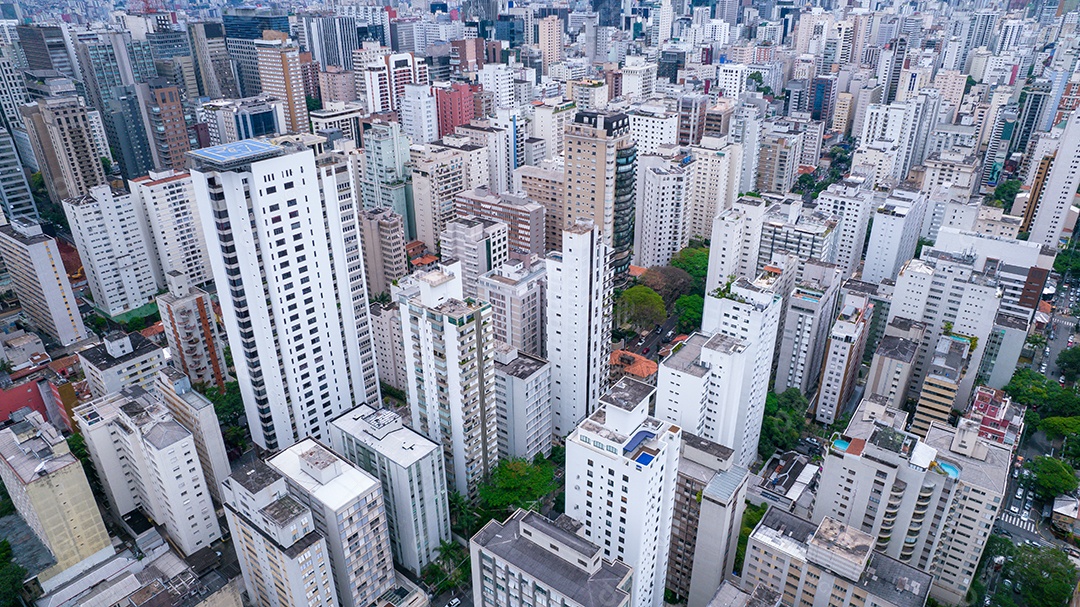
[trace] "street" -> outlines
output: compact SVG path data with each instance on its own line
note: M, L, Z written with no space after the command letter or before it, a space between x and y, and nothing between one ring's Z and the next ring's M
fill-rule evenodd
M677 316L669 316L660 326L660 330L654 330L647 335L643 343L639 347L637 340L632 343L627 343L625 349L635 353L651 358L655 358L659 349L661 348L664 342L664 338L667 333L674 331L678 321Z

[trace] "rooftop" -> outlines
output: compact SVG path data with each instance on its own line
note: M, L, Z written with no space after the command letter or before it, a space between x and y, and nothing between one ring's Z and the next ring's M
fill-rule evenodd
M708 372L708 368L700 364L700 351L709 340L708 336L698 333L694 333L678 347L674 348L671 354L662 361L662 365L676 371L687 374L691 374L697 377L704 377Z
M794 556L801 560L805 560L807 544L816 531L816 526L811 522L775 507L770 507L766 513L752 533L751 538L786 554Z
M173 420L168 420L154 424L149 430L144 433L144 439L158 449L164 449L192 435L184 426Z
M400 415L388 410L377 410L367 405L361 405L331 421L331 425L368 446L378 453L402 467L409 467L435 451L441 455L440 447L422 435L403 424Z
M870 553L873 539L870 535L830 517L825 517L821 522L809 543L809 544L823 549L853 561L861 563L866 556Z
M238 483L250 493L257 493L269 486L282 477L280 473L269 467L262 459L252 458L251 461L245 461L233 471L229 478Z
M919 347L919 343L914 341L891 335L885 335L880 341L874 355L901 361L907 363L912 363Z
M149 355L162 350L160 346L155 344L136 331L127 335L130 340L131 352L118 357L114 357L108 353L106 343L101 343L78 353L81 359L98 369L103 370L109 369Z
M527 379L549 364L547 360L519 351L515 358L505 364L496 359L495 364L496 372L512 377L523 379Z
M654 393L657 388L653 386L629 377L623 377L600 398L601 403L629 411L637 407Z
M1012 459L1011 447L975 437L986 450L979 449L975 454L982 457L971 456L956 452L952 448L958 429L933 422L924 440L925 444L937 450L938 454L958 464L963 473L962 480L966 485L977 487L989 491L991 495L1004 495Z
M919 570L879 552L872 552L858 584L870 593L888 600L898 607L923 607L926 603L932 581L932 575Z
M260 140L249 139L240 141L187 152L191 157L213 169L227 169L276 156L284 151L282 147Z
M275 523L282 526L288 523L307 510L308 508L286 493L263 508L261 512L266 518Z
M314 440L309 438L297 443L273 457L267 463L301 488L319 502L334 511L340 510L380 486L378 481L365 472L334 454ZM317 467L327 466L336 463L340 466L340 473L323 483L306 473L303 469L301 459Z

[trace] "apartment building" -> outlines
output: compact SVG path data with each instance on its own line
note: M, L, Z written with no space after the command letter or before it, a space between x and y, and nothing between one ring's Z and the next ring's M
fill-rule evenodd
M507 260L509 255L508 238L508 226L504 223L477 217L459 217L446 223L446 227L440 234L440 252L443 259L461 261L461 276L463 293L466 298L477 298L478 279Z
M169 363L197 383L216 386L220 390L224 390L226 382L230 381L224 355L226 344L222 338L212 306L210 295L205 291L191 285L188 275L173 270L165 276L169 291L157 297L157 304L170 354Z
M164 363L164 350L137 332L126 334L120 331L112 331L102 337L102 343L78 352L79 361L85 373L89 390L94 397L99 398L122 390L129 387L139 387L145 390L152 389L158 371Z
M368 294L389 293L394 282L406 275L409 269L405 248L404 219L388 207L362 210L360 217L361 239Z
M222 498L220 491L221 484L230 475L230 468L219 421L215 412L214 405L209 399L194 390L190 378L172 366L166 365L159 371L155 385L161 401L175 420L191 433L195 443L196 450L210 493L220 502Z
M191 285L198 286L213 280L199 209L195 203L193 184L189 173L170 169L165 171L153 172L129 181L128 186L131 191L132 199L141 217L145 217L150 238L148 244L152 246L163 276L175 271L186 274Z
M539 454L545 457L550 455L552 444L551 397L551 364L544 359L518 350L506 343L498 343L495 350L495 395L498 419L498 444L500 459L523 458L530 461Z
M545 260L533 257L527 260L511 259L479 277L477 284L477 298L491 305L495 340L512 346L521 353L544 357L546 345L547 270Z

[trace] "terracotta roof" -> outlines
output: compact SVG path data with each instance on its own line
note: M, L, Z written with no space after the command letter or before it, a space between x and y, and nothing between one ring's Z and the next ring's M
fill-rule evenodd
M655 362L645 357L626 350L616 350L611 353L610 360L610 365L614 367L619 367L627 374L641 378L649 378L656 374L658 370L658 364Z
M1048 314L1052 312L1053 308L1052 304L1049 302L1044 300L1040 300L1038 307L1038 311L1043 312Z
M409 262L415 266L424 266L429 265L438 261L438 257L428 254L411 260Z
M58 359L57 359L48 364L49 368L58 373L58 374L67 369L78 365L78 354L74 354Z
M139 332L143 337L150 338L157 335L164 333L164 329L163 324L160 320L152 325L143 329Z
M631 265L629 268L629 275L635 278L639 277L644 274L647 270L647 268Z

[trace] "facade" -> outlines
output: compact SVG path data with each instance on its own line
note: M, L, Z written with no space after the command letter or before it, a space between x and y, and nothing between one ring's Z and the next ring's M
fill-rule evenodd
M341 158L322 156L317 163L312 150L292 145L281 146L251 139L237 144L191 151L196 198L199 207L210 211L201 216L228 338L254 442L267 449L285 447L305 436L322 437L327 421L361 403L378 401L379 395L368 313L368 301L360 241L345 234L359 232L356 208L361 198L347 165ZM326 362L311 369L316 358ZM262 221L251 222L252 213Z
M89 390L94 397L99 398L118 392L125 388L138 387L147 390L152 389L158 371L164 363L164 354L163 349L136 332L125 334L120 331L114 331L102 336L102 343L78 352L79 361L85 373Z
M1031 230L1030 241L1058 248L1061 235L1066 228L1066 218L1073 204L1075 191L1080 184L1080 108L1069 113L1068 121L1061 138L1061 143L1056 153L1045 184L1038 199L1031 204L1037 204Z
M598 228L589 222L581 222L564 231L561 251L549 253L546 260L548 283L546 318L547 343L546 352L552 367L552 427L556 436L567 436L582 419L591 414L596 402L607 391L611 343L612 283L609 247L604 241Z
M1003 391L983 386L977 386L970 406L965 414L966 418L976 421L979 425L979 437L985 439L1015 447L1023 433L1026 408L1015 402Z
M37 537L49 550L56 563L36 576L38 581L47 592L112 556L114 550L81 463L70 451L62 435L37 412L26 411L25 415L0 432L0 455L3 459L0 476L16 510Z
M403 133L415 144L424 144L434 141L439 138L438 127L438 110L435 96L427 82L405 84L399 114L401 119Z
M550 455L552 443L550 386L551 382L551 364L541 358L517 350L512 346L500 343L495 350L495 395L497 406L499 451L500 459L522 458L531 461L539 454L545 457Z
M410 358L404 350L400 314L397 303L392 302L387 304L373 303L370 308L372 335L378 372L380 381L404 392L408 392L408 377L406 366Z
M148 127L150 150L153 156L156 168L175 171L183 171L187 164L186 153L198 144L195 136L188 129L193 117L189 109L185 107L182 89L164 78L151 78L146 84L139 87L140 95L143 99L143 114Z
M446 464L447 486L465 496L474 497L480 482L487 477L498 461L497 405L495 395L494 342L490 304L463 299L460 263L456 263L425 273L412 275L399 283L392 293L400 308L404 347L410 359L406 366L414 429L443 447Z
M604 605L608 607L630 607L633 578L631 567L622 561L602 557L600 546L573 533L562 523L565 519L553 522L535 512L519 509L504 522L492 520L470 540L473 604L479 607L505 607L535 601L544 601L568 607L588 607L592 605ZM506 580L506 585L500 584L496 581Z
M129 181L128 186L138 213L145 218L147 229L151 238L149 243L153 246L163 277L174 271L186 274L191 285L203 285L213 279L207 252L200 212L195 203L192 181L189 173L169 169L161 172L154 172ZM182 158L181 166L187 159Z
M196 111L199 121L207 125L210 145L218 145L240 141L245 139L282 134L288 130L285 115L284 101L268 94L244 99L219 99L202 104Z
M508 257L508 229L505 223L477 217L459 217L447 223L445 229L440 235L440 252L443 259L460 261L463 295L467 298L475 298L477 294L477 285L480 277L503 263Z
M18 218L24 218L36 221L39 217L37 208L21 164L16 143L9 131L0 130L0 207L9 223ZM16 111L20 125L22 122L22 115Z
M230 467L218 419L212 402L192 388L192 383L189 377L171 366L165 365L159 372L155 386L161 398L162 404L168 409L174 420L186 428L193 435L196 451L210 492L218 501L222 501L221 488L222 484L230 474Z
M635 221L636 243L633 259L635 265L643 267L666 266L672 257L688 244L687 221L693 173L678 166L671 160L657 156L643 156L639 158L636 209L638 217Z
M223 504L246 590L253 601L271 607L284 607L301 604L317 607L334 607L338 604L326 538L316 529L311 509L289 494L285 478L259 459L241 465L222 485Z
M40 225L36 221L26 218L16 217L6 226L0 226L0 255L12 279L12 287L18 297L23 312L27 314L37 328L57 341L61 346L69 346L87 338L88 334L83 322L67 273L62 262L56 240L43 234Z
M360 216L361 238L367 283L368 294L389 293L394 282L406 275L408 271L405 249L405 235L403 218L388 208L377 208L362 211Z
M194 383L215 386L224 391L226 382L230 381L224 356L226 344L222 338L212 306L210 295L206 291L190 285L185 274L173 272L166 276L170 291L158 296L157 303L170 354L170 364L190 378Z
M421 59L417 59L410 51L386 55L363 66L354 66L354 71L361 74L365 85L360 93L369 112L376 113L400 110L400 105L405 93L406 84L429 84L428 67Z
M139 508L164 528L175 546L186 556L209 546L222 537L192 433L174 419L168 409L160 404L153 395L136 385L75 408L77 423L107 495L113 512L121 517Z
M112 158L104 139L104 131L100 114L87 106L81 97L73 96L37 99L34 105L26 105L21 108L35 158L43 175L51 200L57 202L86 194L94 187L105 183L106 179L100 157Z
M438 117L437 125L439 138L455 132L456 127L470 123L474 117L473 93L468 84L464 83L451 83L447 86L434 86L434 92Z
M406 185L407 177L405 165L409 157L409 142L402 132L398 124L378 121L363 130L362 137L364 152L363 174L360 179L364 209L389 208L404 220L405 237L407 242L417 237L416 228L411 219L414 215L408 208L406 200Z
M511 255L518 257L532 255L543 256L547 251L545 242L546 218L545 206L523 195L506 193L494 194L486 186L464 191L454 197L455 214L460 217L472 216L504 223L508 228L508 243Z
M157 252L141 207L131 194L113 191L108 184L92 187L86 194L63 200L64 210L70 224L73 238L80 254L95 307L111 317L139 308L152 302L163 282Z
M310 133L310 124L305 95L299 47L284 40L254 40L257 56L261 93L282 99L285 118L285 131L292 133Z
M301 504L311 510L316 529L326 540L333 577L341 605L348 607L362 607L372 603L385 592L394 588L395 578L382 489L379 480L344 459L313 439L306 438L267 460L266 464L284 478L290 494Z
M927 196L918 192L897 188L876 209L872 218L873 225L868 243L861 280L875 285L886 279L894 280L905 262L915 256L915 251L922 228Z
M833 323L824 346L824 360L822 366L817 400L815 406L815 417L819 423L830 425L843 412L855 389L875 307L869 299L850 292L841 301L839 315Z
M514 171L514 183L515 191L524 192L529 199L542 205L545 210L545 252L562 250L562 237L564 226L564 171L523 165Z
M656 153L661 146L674 144L677 140L679 132L679 117L677 113L667 111L664 107L640 106L628 113L632 135L637 144L639 153L643 156Z
M437 250L438 237L448 222L454 219L454 196L466 190L467 185L480 180L471 170L469 159L473 150L469 151L431 146L424 150L421 156L413 160L412 172L414 221L411 235L425 244L429 250ZM487 173L484 171L482 183L487 183Z
M510 259L478 278L477 285L477 298L491 305L495 339L510 346L523 353L540 357L544 356L546 345L547 270L545 261L534 257L525 260Z
M785 302L783 334L778 347L778 363L774 389L778 394L789 388L797 388L802 394L809 394L818 382L830 329L829 322L835 318L836 307L839 300L841 276L835 265L809 259L803 266L801 278L797 281L794 289Z
M923 324L896 316L890 322L873 355L866 385L866 394L886 397L889 407L898 408L904 405L917 355L925 328ZM896 325L911 326L910 330L901 329Z
M438 558L440 545L451 538L446 480L443 465L443 451L434 443L404 425L400 416L390 410L375 410L365 404L331 421L330 432L333 447L341 456L380 480L388 525L390 546L396 563L418 576L427 565Z
M682 437L679 427L649 416L650 405L655 398L655 388L634 379L623 378L601 397L597 409L581 422L566 440L566 514L584 524L577 533L589 542L597 541L604 558L618 559L633 568L632 605L642 607L662 605L666 577Z
M739 144L720 144L718 139L710 138L703 140L702 144L691 148L693 162L688 168L694 172L690 183L691 191L688 203L688 211L683 213L688 238L704 239L711 237L714 217L733 206L741 190L740 183L740 172L743 166L744 150L750 148Z
M958 336L944 335L938 341L930 368L924 380L910 429L911 434L924 438L933 423L947 424L955 408L959 409L964 406L964 402L957 402L957 397L967 366L971 348L970 339Z

